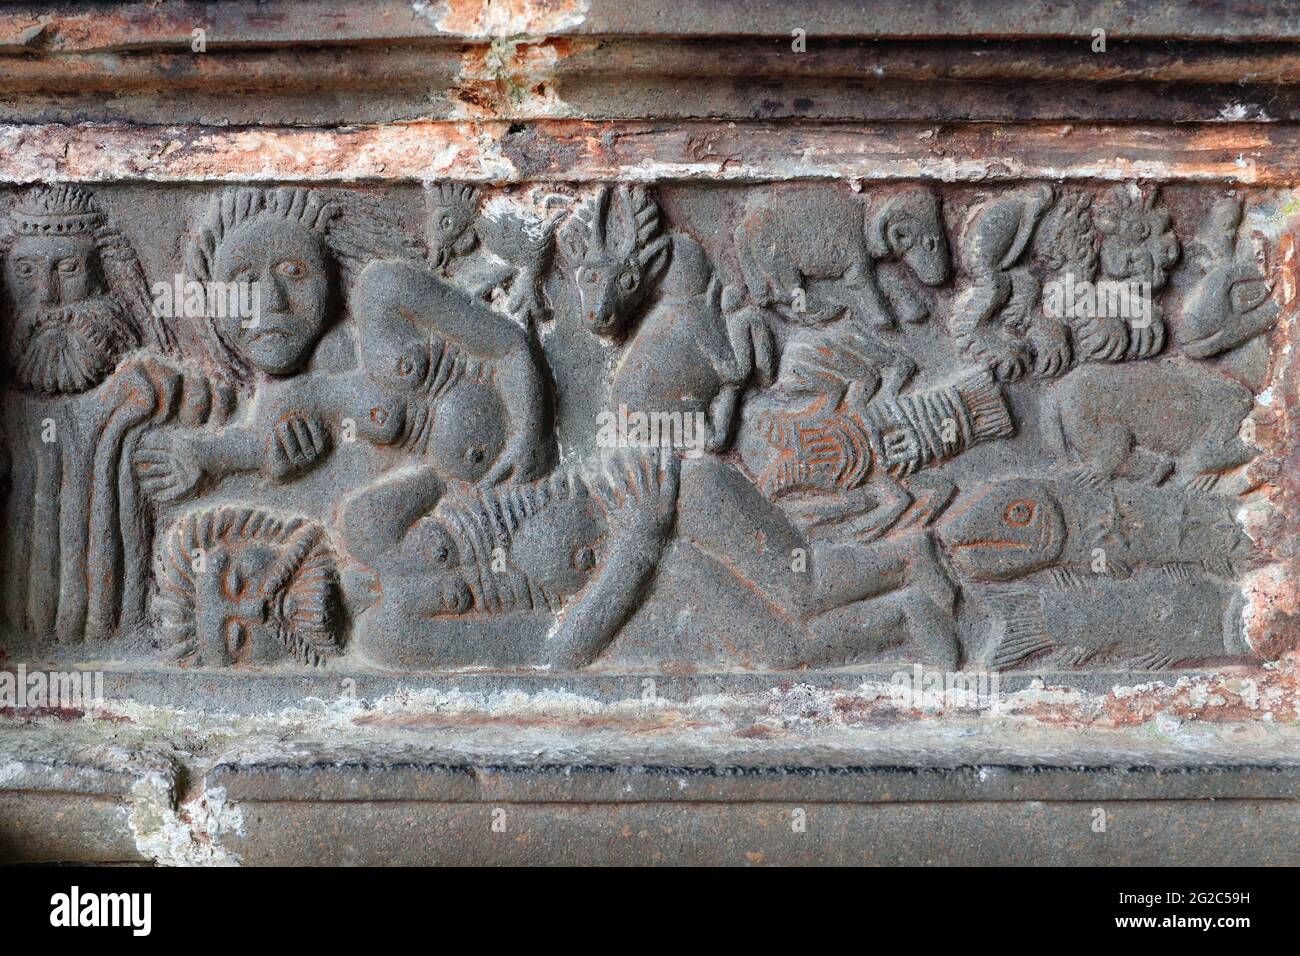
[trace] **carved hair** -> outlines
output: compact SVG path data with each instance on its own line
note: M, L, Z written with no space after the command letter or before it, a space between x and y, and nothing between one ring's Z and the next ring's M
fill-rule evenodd
M1170 213L1163 204L1157 205L1159 190L1142 191L1132 184L1115 186L1098 204L1096 219L1097 228L1105 237L1104 243L1116 243L1122 247L1145 247L1149 254L1153 269L1151 279L1154 291L1166 286L1169 269L1180 255L1181 247L1172 227Z
M1079 281L1090 281L1095 277L1098 254L1099 237L1093 221L1091 193L1075 192L1062 196L1043 220L1035 237L1035 252L1052 270L1069 272Z
M35 186L16 199L0 231L0 257L6 256L18 238L24 236L87 236L93 239L106 285L122 306L132 335L131 347L143 345L163 354L176 354L176 344L172 330L154 311L148 284L139 260L126 237L113 226L90 192L72 185Z
M260 219L285 222L302 227L316 236L343 272L343 288L349 287L351 277L371 261L389 259L418 259L422 257L420 242L408 236L395 218L376 203L355 197L329 197L310 189L289 187L272 189L241 187L227 189L213 197L197 230L193 234L185 254L184 266L187 279L205 283L211 280L213 265L220 246L229 234L247 222ZM233 343L228 340L219 323L210 317L205 331L211 356L226 377L239 386L246 386L252 379L252 369Z
M508 553L515 535L528 520L558 502L587 498L592 494L589 477L573 470L563 470L533 482L507 485L481 491L465 497L445 499L437 511L461 548L461 572L474 598L474 610L487 613L546 608L553 612L560 608L560 596L551 594L521 571L502 572L492 567L495 549L501 548Z
M162 630L177 660L191 659L200 652L195 617L196 576L195 555L238 544L264 544L275 549L278 556L273 566L266 571L261 596L271 604L272 616L287 654L299 662L315 665L338 652L340 617L335 557L319 525L302 517L278 517L264 511L240 506L225 506L190 513L177 520L160 540L156 559L159 590L155 602Z
M462 207L468 210L476 210L480 202L481 194L479 189L470 185L452 182L438 182L428 184L426 188L429 199L432 204L440 206L455 206Z

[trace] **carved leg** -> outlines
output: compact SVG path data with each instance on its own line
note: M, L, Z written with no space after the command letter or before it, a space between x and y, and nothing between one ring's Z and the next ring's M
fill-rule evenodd
M859 261L850 266L843 277L847 291L851 294L849 306L857 325L869 334L871 329L896 329L897 321L892 309L878 286L873 268L867 263Z
M1185 457L1179 465L1181 483L1192 492L1209 492L1214 488L1222 474L1249 462L1258 455L1258 449L1246 443L1240 436L1238 427L1230 422L1215 426Z
M519 318L528 326L544 318L545 310L539 291L542 269L538 264L531 263L519 268L511 281L509 297L507 303L507 308L510 314Z
M774 293L767 273L761 269L753 252L753 242L747 232L746 228L743 224L735 230L735 246L743 278L751 296L758 306L769 307L774 301Z
M902 592L878 599L861 601L834 610L817 618L808 625L812 639L803 660L796 662L806 666L832 666L877 660L914 661L945 670L956 670L960 659L955 620L951 612L910 586Z
M877 272L877 282L888 306L899 321L909 324L918 324L926 320L931 314L930 305L923 299L919 297L904 283L897 280L887 279L884 274Z
M1160 486L1174 470L1176 464L1172 458L1141 447L1134 447L1121 466L1116 470L1116 475L1153 486Z
M1096 486L1112 479L1130 455L1133 445L1133 434L1124 426L1116 422L1094 428L1086 443L1089 456L1075 473L1076 478L1086 484Z
M683 462L677 529L678 537L693 544L736 575L743 584L795 609L805 605L814 571L810 545L775 504L769 501L739 469L708 456ZM806 571L793 570L799 563L800 551Z

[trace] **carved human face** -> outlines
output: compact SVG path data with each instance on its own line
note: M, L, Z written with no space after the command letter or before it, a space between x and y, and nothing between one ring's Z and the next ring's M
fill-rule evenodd
M252 320L232 314L220 320L225 338L235 344L250 364L268 375L290 375L305 367L328 322L330 281L328 263L319 237L300 225L261 216L243 224L228 234L219 246L213 265L213 280L230 283L253 283L259 314Z
M234 545L213 549L206 556L207 567L196 578L194 618L198 649L196 662L216 666L244 663L255 664L266 663L286 657L286 650L277 623L281 617L275 606L276 593L268 593L268 573L276 563L279 551L269 543L243 542Z
M97 248L92 237L83 235L63 236L22 236L17 240L4 260L4 285L17 312L27 312L74 305L105 291Z
M19 237L3 262L4 289L12 309L12 323L7 332L5 359L15 384L45 395L79 394L99 384L114 369L120 356L138 341L117 297L107 288L94 239L83 235Z

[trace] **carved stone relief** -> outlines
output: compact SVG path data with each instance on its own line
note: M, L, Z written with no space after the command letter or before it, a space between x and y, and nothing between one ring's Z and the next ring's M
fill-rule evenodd
M786 669L918 662L947 668L1158 669L1276 655L1243 621L1246 581L1270 560L1245 526L1275 439L1258 410L1277 373L1271 332L1284 313L1278 242L1268 223L1269 193L1147 183L961 186L794 183L732 188L606 184L526 189L437 182L415 190L226 187L184 194L187 221L162 220L75 185L38 186L10 195L3 228L3 639L12 645L184 667Z

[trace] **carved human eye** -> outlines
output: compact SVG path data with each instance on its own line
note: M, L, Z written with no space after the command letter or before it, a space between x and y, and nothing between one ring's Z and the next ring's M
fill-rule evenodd
M388 413L383 407L372 407L369 412L371 420L376 424L382 426L387 421Z
M301 278L307 275L308 269L306 264L300 260L284 260L276 265L275 269L276 273L282 276L290 278Z
M61 274L74 274L81 271L81 261L75 258L66 258L59 261L58 265L58 269Z
M933 252L937 250L938 246L938 237L934 235L925 235L922 240L922 247L928 252Z
M479 464L485 459L485 449L481 446L470 446L466 451L464 456L466 461L471 464Z
M629 271L622 272L618 279L619 286L625 291L633 291L637 286L639 281L637 276L633 273Z
M431 561L435 567L441 570L449 570L459 566L459 555L453 543L442 534L439 534L435 544L432 548L430 554Z
M16 274L25 278L29 278L35 275L36 269L34 265L30 262L25 260L19 260L15 267Z
M1022 499L1011 503L1007 507L1004 515L1004 519L1008 525L1019 527L1027 525L1033 520L1035 513L1035 504L1031 501Z
M453 218L448 214L443 214L438 221L439 227L444 230L450 230L454 224Z

